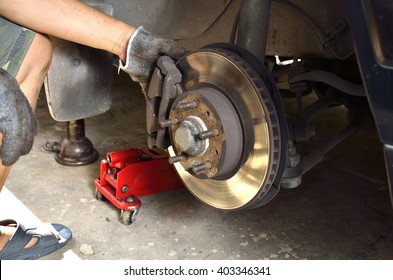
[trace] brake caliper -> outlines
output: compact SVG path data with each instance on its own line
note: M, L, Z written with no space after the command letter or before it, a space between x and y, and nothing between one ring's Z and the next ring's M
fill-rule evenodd
M157 60L157 66L153 72L146 98L146 122L148 137L148 144L151 148L156 147L164 149L168 148L170 144L168 129L170 125L168 122L169 109L175 98L183 92L181 85L182 75L175 65L173 60L169 57L163 56Z
M147 128L149 136L149 145L165 149L171 145L177 154L169 159L171 163L180 162L182 166L194 176L201 178L211 178L221 176L229 176L233 174L237 164L240 160L243 144L243 138L241 134L241 121L232 103L220 90L208 85L202 84L184 91L181 83L182 75L172 60L167 57L161 57L157 63L149 88L147 99ZM230 136L226 140L226 133Z

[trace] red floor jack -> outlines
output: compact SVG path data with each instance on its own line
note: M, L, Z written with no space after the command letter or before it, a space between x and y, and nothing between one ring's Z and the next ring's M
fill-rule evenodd
M135 221L135 218L141 206L141 202L137 197L176 189L184 187L174 168L168 161L168 156L155 150L147 150L136 148L117 151L108 153L106 158L101 160L100 175L94 182L96 187L95 194L97 199L102 200L108 199L112 204L121 210L120 220L124 224L129 225Z

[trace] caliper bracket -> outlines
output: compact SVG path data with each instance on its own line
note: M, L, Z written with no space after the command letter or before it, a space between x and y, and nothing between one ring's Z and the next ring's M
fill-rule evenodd
M183 92L182 85L181 87L182 75L171 58L167 56L161 56L157 62L157 66L153 72L146 99L146 122L148 137L148 143L149 147L157 147L163 149L170 147L170 141L167 127L161 125L159 124L168 118L170 106L174 99Z

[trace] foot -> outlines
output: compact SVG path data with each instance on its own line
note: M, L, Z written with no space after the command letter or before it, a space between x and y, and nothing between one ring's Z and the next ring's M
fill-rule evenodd
M53 252L64 246L72 237L71 231L65 226L57 224L43 224L35 228L28 228L19 224L12 220L6 220L4 221L0 221L0 259L37 259Z

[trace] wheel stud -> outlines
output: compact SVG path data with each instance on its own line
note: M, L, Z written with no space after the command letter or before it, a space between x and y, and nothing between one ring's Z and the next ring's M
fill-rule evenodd
M185 159L185 156L183 155L179 155L181 154L174 156L169 158L168 161L171 164L173 164L181 161Z
M163 128L169 127L178 123L178 119L176 118L172 118L174 119L170 119L164 120L160 122L159 123L160 127Z
M214 137L218 135L218 130L216 129L209 129L211 130L204 131L198 134L199 139L202 140L203 140Z
M203 163L201 164L195 165L192 167L192 171L196 174L198 174L205 173L207 169L210 169L211 167L211 163L209 162L205 162L207 163Z
M182 110L186 110L193 109L197 107L197 102L195 101L189 101L191 102L186 102L178 104L178 109Z

